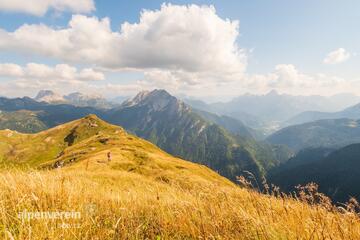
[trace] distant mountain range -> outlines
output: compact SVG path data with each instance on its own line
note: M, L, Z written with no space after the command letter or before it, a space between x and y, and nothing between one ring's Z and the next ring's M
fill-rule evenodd
M295 116L289 120L285 122L285 125L292 125L299 124L307 122L310 122L323 119L338 119L343 118L356 119L360 119L360 103L359 103L355 105L347 108L341 111L333 112L328 112L310 111L304 112Z
M247 125L251 127L264 130L266 134L278 129L282 126L282 123L293 117L306 111L315 111L330 112L339 111L345 108L360 102L360 97L350 94L340 94L329 97L319 96L295 96L284 94L280 94L274 90L264 95L258 95L246 94L238 97L229 102L208 104L200 101L191 100L187 100L188 103L194 107L202 110L219 114L231 116L242 121Z
M360 143L360 120L344 119L325 119L287 127L276 132L269 136L266 140L273 144L282 144L287 146L296 151L310 147L323 147L338 148L355 143Z
M81 118L89 114L102 114L105 110L89 107L80 107L68 104L51 104L44 102L38 102L31 98L27 97L10 99L8 98L0 98L0 110L4 116L10 114L14 116L16 115L19 122L23 122L27 120L27 117L31 116L32 119L36 118L36 121L41 121L42 125L49 128L77 119ZM22 124L17 124L17 121L11 121L12 125L7 128L14 130L22 132L28 132L20 125ZM23 110L27 110L27 112L21 111ZM35 130L30 132L37 132Z
M255 141L254 132L239 121L228 117L223 117L194 110L183 102L172 96L163 90L155 90L151 92L141 92L132 99L126 101L119 106L111 109L101 109L90 107L81 107L68 104L51 104L43 102L38 102L29 98L22 98L14 99L0 98L0 110L13 114L18 114L23 117L22 121L27 120L27 114L32 114L35 126L38 121L48 128L91 114L95 114L111 123L120 125L139 136L149 140L170 153L192 161L204 164L216 170L223 175L233 180L245 170L253 172L257 176L261 176L269 169L286 160L292 154L288 149ZM12 126L6 125L9 128L20 131L29 132L14 121ZM33 112L26 114L18 110L27 110Z
M293 191L295 186L299 184L303 185L310 182L314 182L319 184L319 190L332 198L336 202L345 202L352 196L360 200L360 144L353 144L332 152L329 154L329 149L311 149L301 152L292 160L290 160L274 172L268 176L268 180L276 185L280 186L282 190L289 191Z
M69 104L82 107L91 107L103 109L107 109L115 107L119 104L118 103L112 102L109 101L102 97L98 95L87 95L77 92L72 93L63 96L50 90L41 90L34 99L35 100L39 102L43 102L55 104Z

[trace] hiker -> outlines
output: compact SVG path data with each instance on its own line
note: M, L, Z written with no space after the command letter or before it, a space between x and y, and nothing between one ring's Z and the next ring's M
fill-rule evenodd
M108 160L110 163L111 159L111 152L108 152L107 155Z

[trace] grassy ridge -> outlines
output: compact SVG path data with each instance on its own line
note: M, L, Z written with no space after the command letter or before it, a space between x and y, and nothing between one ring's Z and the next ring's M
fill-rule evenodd
M0 152L4 169L0 170L0 239L360 239L360 219L353 213L342 214L328 211L324 206L311 206L296 200L285 197L281 199L240 188L206 167L173 157L150 143L125 132L122 128L108 124L93 116L68 123L35 135L29 135L8 131L0 131ZM30 220L18 217L19 213L25 211L29 212L50 211L78 211L82 217L75 219L34 219ZM63 162L64 167L53 170L53 164L58 161ZM112 158L109 162L106 156L110 150Z

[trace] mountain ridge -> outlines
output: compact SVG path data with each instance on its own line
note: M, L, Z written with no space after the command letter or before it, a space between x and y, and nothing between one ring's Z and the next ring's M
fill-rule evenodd
M245 94L234 98L228 102L221 102L208 104L204 102L191 100L187 100L188 103L196 108L221 115L226 115L242 121L248 126L258 130L263 131L266 135L270 134L284 126L294 125L286 122L290 119L306 111L338 111L355 104L360 101L360 97L352 94L343 94L326 97L324 96L312 95L308 96L281 94L274 90L273 90L264 95Z
M281 144L286 145L296 151L310 147L322 147L339 148L354 143L360 143L360 120L355 120L344 118L340 118L338 119L326 119L290 126L282 129L274 133L267 138L267 141L273 144Z
M348 107L343 110L335 112L327 112L309 111L301 113L297 115L285 122L285 126L288 125L294 125L309 122L320 120L329 119L339 119L343 118L356 119L360 119L360 103L355 104L355 105Z
M234 180L236 175L241 175L243 170L251 171L258 176L262 175L267 169L274 165L278 164L273 149L265 144L255 143L253 137L244 138L248 132L242 137L232 136L226 129L213 122L219 121L218 117L208 115L205 119L197 111L192 109L182 101L179 100L163 90L155 90L151 92L142 92L133 98L124 103L118 108L113 109L107 117L108 121L122 126L139 136L149 140L168 152L172 154L177 155L189 160L205 164L213 169L218 170L224 176L230 177ZM238 124L239 130L245 126ZM244 129L238 131L246 132Z
M219 117L208 113L202 116L183 102L172 96L164 90L155 90L149 93L141 93L117 107L109 110L101 110L87 107L79 107L63 104L56 105L36 102L30 99L31 104L11 104L11 100L6 100L8 110L20 110L24 108L39 112L37 116L48 128L94 113L110 123L120 125L129 131L152 142L171 154L196 162L205 164L225 176L235 180L237 176L243 174L244 170L253 172L257 176L261 176L269 169L286 160L290 152L281 147L273 146L262 142L258 142L251 136L252 132L239 122L225 117ZM236 132L231 135L230 131Z
M120 105L107 100L100 95L95 94L89 95L77 92L70 93L66 95L61 95L51 90L40 90L34 98L35 101L40 102L44 102L50 104L69 104L80 107L92 107L102 109L109 109Z

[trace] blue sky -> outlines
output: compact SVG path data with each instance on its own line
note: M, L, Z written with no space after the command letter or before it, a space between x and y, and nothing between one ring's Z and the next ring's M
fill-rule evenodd
M218 95L235 96L244 92L265 92L272 88L293 94L332 94L348 91L350 85L357 85L359 58L357 54L359 50L360 34L358 30L360 24L359 1L351 1L320 0L290 1L281 0L265 1L244 1L166 1L174 5L213 5L216 10L216 15L223 20L239 21L239 32L235 41L236 46L243 50L246 57L246 68L242 73L246 75L247 80L242 80L247 84L238 84L234 81L229 81L229 86L240 86L234 91L226 90L219 78L214 86L222 91L214 91L208 95ZM139 22L140 12L146 9L154 11L160 9L163 1L107 1L94 1L95 10L78 12L70 9L53 10L50 6L45 15L40 16L17 9L0 9L0 28L11 34L25 24L45 25L55 29L67 28L73 14L80 14L90 17L95 16L99 19L109 18L112 32L118 32L122 23L127 22L134 24ZM12 63L24 66L30 62L53 66L57 64L67 64L75 67L79 70L90 67L103 72L105 79L90 84L94 86L133 84L137 81L143 81L145 70L140 67L128 69L122 65L122 69L104 69L95 62L70 61L48 54L39 54L29 51L19 51L5 47L0 49L0 63ZM170 91L198 97L207 97L201 90L201 84L192 88L187 82L185 87L180 87L181 83L177 83L177 87L170 87ZM319 88L325 87L317 92L309 87L303 87L304 83L297 84L302 78L304 82L322 82L321 86L313 85ZM56 87L64 92L75 90L78 85L73 85L64 83ZM330 64L323 63L325 58L330 52L336 52L334 62ZM249 84L253 78L260 78L266 83L260 83L258 88L253 84ZM151 65L152 70L170 71L167 67ZM11 82L6 74L0 78L4 82ZM328 91L331 85L336 85L336 91ZM339 49L343 49L346 56L341 58ZM30 95L38 89L34 87L29 90ZM140 87L151 87L151 83L146 83ZM86 91L92 91L90 87L81 86ZM290 84L284 84L287 80L282 78L295 78L289 80ZM119 95L125 94L127 90L120 90ZM166 80L160 83L166 88ZM27 92L19 89L18 93L22 94ZM111 91L111 95L117 95L116 91ZM297 72L294 77L294 67ZM15 89L11 94L16 95ZM327 78L333 80L325 82ZM222 74L210 74L218 76ZM38 88L43 87L39 84Z

